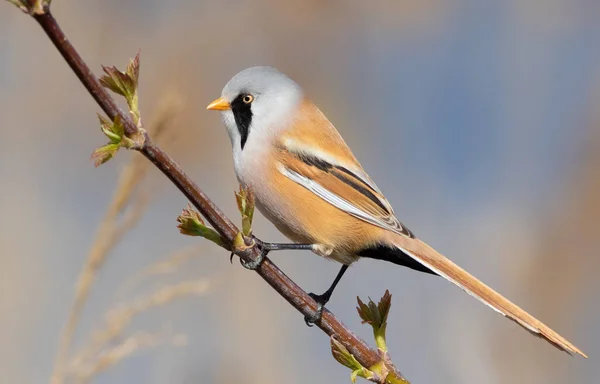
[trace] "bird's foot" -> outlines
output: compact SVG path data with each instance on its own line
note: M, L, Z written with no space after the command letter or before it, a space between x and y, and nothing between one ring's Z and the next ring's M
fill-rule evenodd
M247 269L256 270L261 264L268 253L272 251L287 250L313 250L313 244L279 243L270 243L264 242L253 236L253 241L256 243L260 250L260 254L254 261L246 262L240 259L241 264ZM230 263L234 255L233 252L230 257Z
M303 318L307 326L312 327L313 325L321 320L325 304L329 301L330 296L329 291L321 295L317 295L313 293L309 293L310 297L317 302L317 306L316 310L313 314L307 315Z
M249 270L254 270L258 269L264 260L267 255L273 248L269 247L269 244L263 242L257 238L253 238L257 245L260 250L260 253L257 258L252 261L247 262L241 259L239 260L243 267ZM231 256L233 258L233 252ZM231 257L230 260L231 262Z

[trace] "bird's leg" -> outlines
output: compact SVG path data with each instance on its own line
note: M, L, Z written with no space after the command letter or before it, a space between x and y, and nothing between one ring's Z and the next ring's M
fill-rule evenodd
M260 248L260 253L258 257L254 260L250 262L245 262L240 259L242 266L247 269L252 270L257 269L260 265L269 252L273 251L284 250L312 250L313 244L280 243L270 243L264 242L254 237L254 240ZM230 258L230 262L233 257L233 252Z
M309 296L314 299L317 303L317 310L313 314L309 316L305 316L305 322L308 326L312 326L321 319L324 306L329 300L335 288L348 268L348 265L342 265L342 266L329 289L322 294L321 295L317 295L313 293L309 293Z

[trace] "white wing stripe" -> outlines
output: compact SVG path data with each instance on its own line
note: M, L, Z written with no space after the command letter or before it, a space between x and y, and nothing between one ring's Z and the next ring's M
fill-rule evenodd
M283 141L283 145L285 149L292 153L302 154L303 153L309 156L324 160L330 164L343 167L350 171L363 182L379 193L381 192L375 183L367 176L365 172L353 165L340 162L335 156L330 156L327 152L321 151L311 146L306 145L291 138L285 138Z
M294 171L287 168L281 164L278 164L278 168L280 172L291 180L301 185L334 206L358 218L387 230L391 230L397 233L402 234L398 229L391 226L384 221L375 218L371 215L358 208L346 200L335 194L314 181Z

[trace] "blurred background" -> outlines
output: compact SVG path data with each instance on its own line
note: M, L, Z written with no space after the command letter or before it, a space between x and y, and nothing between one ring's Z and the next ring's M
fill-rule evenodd
M237 188L228 137L217 113L204 111L230 77L245 67L259 64L275 66L299 82L336 126L393 205L400 219L418 236L568 338L589 355L591 359L571 358L532 336L440 279L368 259L350 269L328 307L362 338L372 341L370 328L361 324L355 309L356 297L379 299L387 288L394 294L387 339L394 363L414 383L593 383L600 374L600 304L600 257L600 2L588 0L513 0L500 2L421 0L327 1L54 0L53 11L65 32L96 74L102 64L122 67L141 50L141 110L147 125L161 127L163 146L232 219L239 219L232 191ZM4 1L0 9L0 371L4 383L75 382L118 383L345 383L350 372L332 359L327 336L304 325L302 317L256 275L229 261L226 252L208 242L179 235L175 219L187 201L158 171L124 152L96 170L89 158L93 149L105 143L94 114L100 111L36 23ZM271 256L283 271L308 291L322 292L334 277L339 266L314 256L284 251ZM265 241L285 240L258 214L254 232ZM67 326L82 279L89 283L73 325ZM67 329L73 338L69 348L58 351ZM114 235L115 221L127 229L121 238ZM115 204L115 190L129 197Z

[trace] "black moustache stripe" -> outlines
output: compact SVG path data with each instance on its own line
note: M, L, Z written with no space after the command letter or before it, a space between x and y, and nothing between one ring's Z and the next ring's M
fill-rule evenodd
M243 150L248 138L253 115L251 108L251 104L247 104L242 101L245 95L244 93L240 93L231 103L231 109L233 113L236 124L241 137L241 149Z

